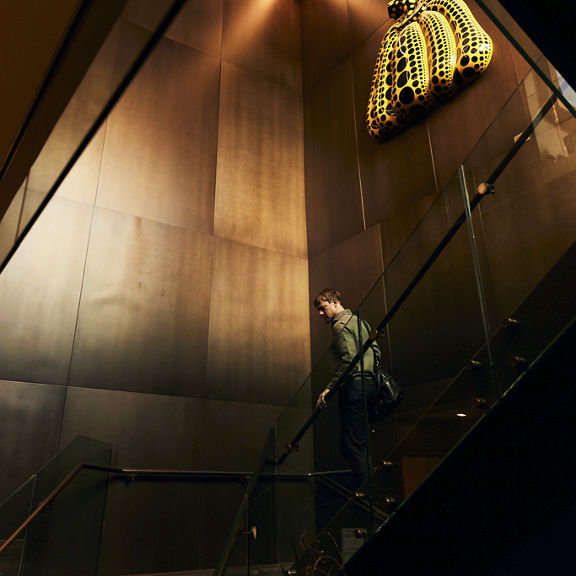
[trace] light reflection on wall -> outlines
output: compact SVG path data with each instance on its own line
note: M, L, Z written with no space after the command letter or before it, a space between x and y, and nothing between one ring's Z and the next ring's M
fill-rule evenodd
M232 29L224 31L226 38L228 48L232 51L241 50L247 39L255 35L262 27L270 16L272 9L279 0L255 0L250 3L248 7L240 12L237 18L233 19L234 23Z

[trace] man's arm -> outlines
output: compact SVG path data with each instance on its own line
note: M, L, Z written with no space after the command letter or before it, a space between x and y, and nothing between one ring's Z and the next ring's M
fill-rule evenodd
M341 327L334 343L334 355L337 360L337 365L333 376L330 382L319 396L316 405L317 407L322 409L327 406L327 398L342 375L349 366L358 352L353 334L347 328Z

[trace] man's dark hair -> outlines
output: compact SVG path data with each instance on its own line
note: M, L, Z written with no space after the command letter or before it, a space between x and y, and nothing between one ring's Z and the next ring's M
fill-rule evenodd
M342 305L342 297L341 293L337 290L333 288L325 288L315 297L314 302L314 306L317 307L320 303L325 302L329 302L338 301Z

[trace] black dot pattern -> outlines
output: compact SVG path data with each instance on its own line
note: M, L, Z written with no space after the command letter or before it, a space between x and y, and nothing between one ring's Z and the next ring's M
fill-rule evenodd
M379 140L389 137L402 129L403 121L399 121L391 105L393 77L392 72L393 55L398 35L398 29L391 29L383 39L374 71L366 119L369 133Z
M394 78L391 103L398 116L407 122L411 115L418 111L421 113L427 109L431 103L430 93L428 89L429 81L429 75L426 44L426 39L418 22L415 21L404 27L397 42L394 54Z
M489 66L493 53L493 45L491 39L478 23L465 3L460 0L428 0L427 4L431 10L436 10L446 18L450 25L456 39L458 51L456 67L457 72L456 79L463 84L467 84L473 81Z
M422 116L439 102L452 96L460 87L473 81L489 66L493 52L493 45L490 38L480 26L462 0L391 0L388 5L389 15L396 20L383 39L374 70L366 118L368 132L378 140L386 140Z
M427 10L422 13L420 21L426 40L430 70L430 89L436 98L445 99L454 94L457 88L454 82L455 65L457 61L457 50L456 41L448 22L440 13Z
M415 8L417 4L417 0L391 0L388 4L388 13L390 17L397 21Z

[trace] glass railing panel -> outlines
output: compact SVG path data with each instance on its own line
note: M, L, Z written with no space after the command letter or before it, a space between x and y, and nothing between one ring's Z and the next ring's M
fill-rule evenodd
M158 30L162 30L183 4L183 0L142 4L142 0L132 0L126 4L122 15L103 43L78 87L46 141L38 154L31 164L22 194L17 194L10 210L12 214L4 216L13 222L13 215L17 214L18 229L17 233L19 237L55 193L83 202L95 203L96 189L87 189L77 183L86 181L85 175L98 169L102 154L105 120L117 100L122 94L159 37ZM2 222L0 230L0 255L3 262L8 252L19 241L12 239L8 251L4 245L4 238L11 238L13 224ZM3 227L9 228L9 233L5 235ZM146 16L145 23L142 17L143 12ZM95 177L87 180L96 181Z
M307 485L306 475L279 475L276 460L276 446L277 438L272 428L268 434L263 446L260 463L246 484L221 558L214 572L215 576L243 574L282 573L279 564L288 567L292 562L293 555L291 542L290 509L284 509L285 516L282 523L279 522L278 508L288 499L293 511L299 530L306 512L300 505L299 498L300 494L288 488L288 492L284 492L284 487L292 485L296 487L301 483Z
M466 366L451 383L445 383L443 390L439 385L437 397L422 410L421 406L403 402L394 417L411 423L395 446L383 455L384 459L374 470L371 481L373 488L372 497L359 495L349 498L346 503L319 532L317 537L299 557L299 566L306 569L321 558L325 565L342 566L369 537L373 532L386 522L401 508L403 501L410 496L482 417L489 405L480 395L485 390L489 395L493 389L491 376L485 371ZM380 423L383 427L394 428L393 418Z
M317 468L331 465L322 460L315 462L316 442L324 442L325 427L316 420L294 446L290 447L290 443L309 422L314 412L314 399L327 383L332 373L332 364L330 355L325 355L302 386L291 402L277 420L277 461L282 462L278 467L266 467L261 484L266 488L271 481L276 499L274 507L274 516L270 518L270 523L276 536L275 545L275 562L289 565L294 561L295 551L300 548L302 539L314 538L316 531L316 496L313 479Z
M109 485L106 519L98 574L170 574L214 570L224 549L249 480L249 474L204 473L177 474L173 475L167 470L162 473L154 474L136 473L132 478L128 475L114 474ZM245 554L245 521L243 516L238 537L238 549L232 551L231 560L242 562Z
M7 210L0 221L0 264L7 257L17 238L26 183L26 180L20 188L12 200Z
M21 575L26 576L40 573L48 575L85 574L96 574L107 489L108 474L91 470L82 470L76 477L35 520L28 529L26 537ZM105 466L110 464L112 449L109 444L85 438L77 438L38 473L33 505L34 508L45 499L72 470L81 463L88 463Z
M453 232L452 237L391 320L387 330L390 343L390 369L397 378L407 386L438 382L455 377L483 343L484 333L469 236L463 213L464 204L458 175L455 175L386 272L385 279L388 308L392 307L416 273L412 269L408 275L404 270L415 260L422 266L446 236ZM428 397L420 392L420 397L426 401ZM402 267L403 261L411 263Z
M574 244L576 237L575 227L576 203L573 191L576 180L576 157L573 152L576 135L576 121L561 102L536 78L529 76L474 150L465 164L468 187L473 190L481 182L494 179L492 175L505 155L506 146L510 146L511 137L502 131L502 122L514 115L518 122L514 136L527 129L529 136L524 144L509 160L504 170L494 182L494 194L485 199L472 216L480 258L480 273L486 301L491 335L499 335L498 355L502 363L509 363L520 351L517 347L519 343L508 322L532 295L555 265ZM540 316L541 328L532 332L532 343L528 345L532 358L543 348L560 328L542 315L549 297L544 295L533 302L532 316ZM515 378L515 372L508 369L499 369L499 384L502 394Z
M49 576L84 575L95 575L98 564L101 534L104 515L108 477L108 473L91 470L82 470L75 479L35 521L30 527L26 539L22 576L31 576L41 573Z
M330 378L331 370L331 360L327 354L305 381L279 416L277 422L277 433L278 459L285 459L282 469L284 473L309 473L314 471L314 437L312 428L293 446L292 445L294 439L298 433L306 424L312 415L314 409L313 392Z
M388 507L388 511L392 513L414 492L471 429L485 413L492 403L490 397L493 393L492 377L489 371L480 367L466 366L444 389L439 391L438 396L423 412L419 406L414 410L408 405L403 406L399 416L410 422L398 444L385 456L389 466L380 472L380 482L373 482L381 488L382 492L375 491L374 501L376 506Z
M276 542L276 559L278 563L289 565L294 562L305 541L313 540L317 532L317 524L322 515L317 506L315 477L310 475L294 474L285 474L279 472L276 482L276 490L277 500L275 524Z
M574 119L558 101L549 108L511 164L507 166L500 179L509 181L519 201L525 194L524 205L510 211L505 217L491 210L493 196L484 200L472 214L472 221L463 225L391 320L382 346L390 345L390 369L405 387L405 399L392 417L371 427L371 459L376 466L373 478L371 504L375 513L391 511L410 495L470 430L498 397L496 367L492 365L494 344L489 337L497 330L515 329L505 322L508 314L541 282L544 275L574 242L573 229L568 223L574 221L572 194L574 169L567 153L571 131L561 133L562 127L571 125ZM473 177L468 176L470 197L475 196L476 186L490 177L533 118L548 101L550 93L536 76L530 76L491 127L466 164L468 173L474 165ZM408 253L410 262L426 262L425 256L418 260L419 251L424 255L431 254L439 236L455 221L452 216L459 208L458 196L462 196L462 188L454 180L446 189L385 273L385 287L378 287L372 304L370 294L362 307L366 318L377 317L382 308L381 294L385 294L389 313L414 270L403 271L403 259ZM499 261L502 268L498 277L504 285L514 286L520 271L508 275L505 270L512 265L506 256L517 259L517 267L525 266L533 259L529 289L508 295L515 299L498 311L490 266ZM488 250L488 240L498 235L498 226L515 233L527 223L524 241L532 250L526 256L519 245L512 255L506 253L507 242ZM351 499L325 528L330 537L344 542L342 519L358 508L358 503ZM547 262L541 256L551 250L542 244L551 218L558 221L559 230L552 240L556 244ZM354 530L358 533L369 527L358 514ZM492 216L493 235L486 234L486 213ZM555 329L541 339L544 347L554 336ZM389 438L397 438L397 444L389 451ZM511 383L520 372L509 369ZM498 350L504 340L513 340L499 334ZM547 155L540 154L542 149L558 151ZM474 269L475 258L481 263L478 271ZM451 318L445 310L457 310ZM536 230L532 243L529 237ZM451 284L456 277L459 285ZM566 212L556 216L558 210Z
M30 478L15 492L0 505L0 546L5 544L7 541L26 519L31 512L36 485L36 477L35 475ZM23 559L25 536L25 532L17 537L4 553L0 555L0 574L7 576L19 576Z
M283 479L275 474L275 468L273 464L269 464L264 467L257 483L250 497L244 533L246 557L245 566L251 567L253 571L259 572L258 567L271 566L283 562L290 562L290 553L294 522L298 528L307 521L306 504L310 502L310 496L307 492L305 476L302 476L304 483L292 482L287 478ZM288 501L292 506L284 506ZM282 506L282 515L278 512ZM278 521L281 516L284 522Z
M47 500L54 492L80 464L87 463L103 466L109 465L112 447L108 444L86 438L78 437L3 503L0 508L0 541L8 543L0 558L3 574L18 576L37 574L95 574L97 565L106 498L108 474L94 470L82 470L74 478L52 501ZM29 522L39 505L47 502L48 506Z
M480 297L478 293L470 237L463 214L464 202L459 180L455 175L385 274L386 296L389 309L411 280L403 273L398 274L403 259L414 260L421 254L420 262L425 263L424 255L431 255L447 235L452 235L450 240L391 319L387 327L388 369L404 388L404 399L395 412L385 420L371 425L370 446L372 465L376 468L372 483L374 507L388 513L403 500L421 479L421 471L431 472L467 429L456 417L456 411L445 406L455 392L453 382L473 369L475 355L486 346ZM496 399L496 387L489 369L480 382L476 376L468 378L455 395L459 403L470 405L482 398L482 407L491 405ZM437 422L436 427L422 433L426 427L423 422ZM361 308L371 308L370 295Z
M576 101L573 90L569 88L556 70L542 54L540 50L507 11L498 0L476 0L480 7L514 46L526 61L528 66L540 76L544 83L562 99L570 109L572 115L576 114Z

